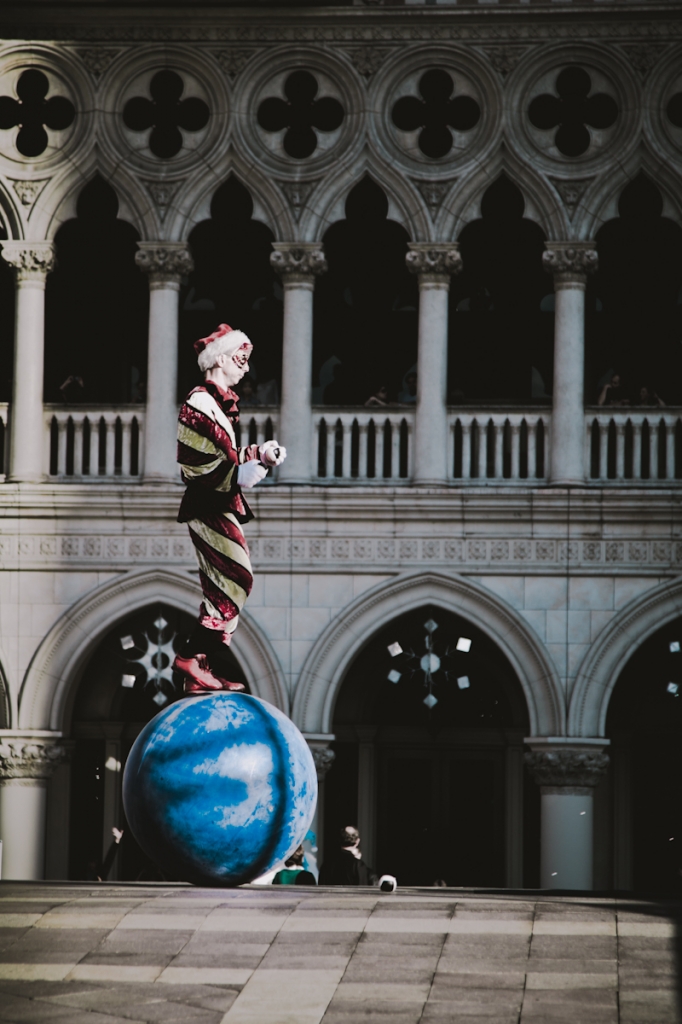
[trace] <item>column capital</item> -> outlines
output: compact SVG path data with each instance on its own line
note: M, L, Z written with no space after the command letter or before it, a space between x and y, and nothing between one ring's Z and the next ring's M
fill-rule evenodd
M61 742L61 734L44 732L24 733L7 730L0 730L0 780L47 780L60 764L68 758L68 744Z
M135 264L144 272L148 274L153 283L173 282L178 283L181 277L191 272L194 268L194 261L186 243L156 242L138 242L138 250L135 254Z
M275 272L286 279L295 280L308 279L311 284L314 277L326 272L328 267L321 243L293 243L273 243L273 251L270 256L270 263Z
M321 734L315 735L306 735L305 737L312 754L317 774L318 782L322 782L335 759L335 752L331 750L329 744L334 737Z
M2 257L15 271L19 281L30 279L44 280L47 274L53 270L55 266L54 244L48 241L38 242L32 242L21 240L8 240L2 242Z
M537 784L544 788L571 789L590 789L597 786L609 765L609 756L604 748L610 743L606 739L582 742L577 738L574 742L569 738L561 738L533 739L525 740L531 747L531 751L525 754L524 759Z
M408 243L408 252L405 258L407 267L410 272L420 276L420 282L447 283L450 276L458 274L462 271L463 265L458 243Z
M560 283L571 283L584 284L588 275L598 269L598 254L592 241L583 242L573 241L554 241L545 243L546 248L542 258L543 266L546 271L554 275L556 281Z

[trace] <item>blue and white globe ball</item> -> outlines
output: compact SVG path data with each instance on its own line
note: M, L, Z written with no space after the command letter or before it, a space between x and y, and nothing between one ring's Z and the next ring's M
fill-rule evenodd
M317 800L317 780L312 754L302 734L284 714L261 699L240 693L222 692L183 699L161 712L144 727L131 749L123 778L123 802L128 823L141 848L169 877L209 886L233 886L253 880L287 858L300 845L311 824Z

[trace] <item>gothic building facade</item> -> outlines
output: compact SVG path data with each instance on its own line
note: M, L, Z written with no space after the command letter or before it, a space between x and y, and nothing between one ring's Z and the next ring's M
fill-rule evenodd
M224 321L247 332L255 346L239 424L244 444L276 436L290 451L286 463L253 493L255 520L247 529L257 581L233 644L235 670L253 693L289 713L313 748L321 785L316 828L321 847L345 824L358 823L366 859L408 884L675 889L680 883L682 818L665 782L679 771L682 671L682 22L671 0L572 4L569 0L408 0L323 4L111 5L7 0L0 12L0 819L5 878L94 878L113 826L124 825L119 783L127 752L143 724L178 694L169 663L198 605L198 577L189 539L176 517L181 492L173 450L178 401L198 378L190 343ZM131 841L110 877L149 877L150 867Z

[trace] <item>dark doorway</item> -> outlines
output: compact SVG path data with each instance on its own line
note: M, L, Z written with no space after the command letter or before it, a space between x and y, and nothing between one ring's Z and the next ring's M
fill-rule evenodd
M605 224L596 235L599 263L598 273L588 279L586 329L586 404L595 404L603 386L615 372L620 374L625 397L632 406L640 403L640 390L645 387L659 396L667 404L682 405L682 228L662 215L663 198L653 182L641 173L623 190L618 203L619 216Z
M337 737L335 761L327 777L325 795L325 850L335 843L340 827L357 822L367 787L361 775L368 758L367 745L370 741L376 787L368 795L376 807L375 868L395 874L403 885L431 885L439 878L451 885L501 886L505 884L507 776L507 757L522 757L522 743L528 729L527 709L521 686L503 654L488 636L455 614L430 605L401 616L373 637L348 671L337 700L333 728ZM539 799L537 788L528 790L527 821L533 821ZM528 841L531 870L537 836ZM392 656L387 648L397 642L403 651ZM431 682L423 669L432 654L436 660L428 661Z
M211 218L198 224L188 238L196 267L181 290L179 330L179 401L201 380L192 345L196 340L212 333L221 322L245 332L254 345L248 380L252 385L251 404L274 405L278 403L281 373L283 295L281 286L270 265L274 236L266 225L253 218L254 205L249 191L233 176L216 191L211 204Z
M122 403L144 401L147 357L148 311L148 280L134 263L139 235L132 225L118 218L118 199L112 187L97 175L79 194L76 218L65 223L55 236L56 268L48 277L46 291L45 368L44 394L46 402ZM63 387L69 377L81 379L82 385L73 382Z
M619 677L608 708L606 734L611 739L612 777L616 807L628 807L632 830L619 830L616 820L615 845L632 843L632 887L641 891L682 894L682 807L677 786L682 773L682 619L678 618L655 633L637 649Z
M553 280L543 269L544 233L537 224L524 217L525 201L518 188L503 173L485 192L481 205L482 217L467 225L458 237L464 266L462 273L452 280L449 309L448 399L451 404L485 402L549 404L552 387L553 363Z
M173 675L169 667L176 651L194 625L192 617L160 602L122 619L101 642L87 663L75 698L72 717L72 734L75 744L71 765L71 812L69 846L69 877L75 879L95 879L99 874L112 842L111 827L124 829L124 837L108 877L125 881L161 879L157 869L142 852L127 826L121 798L121 784L126 761L133 743L144 725L166 706L182 695L182 681ZM231 678L246 683L243 673L230 650L224 655L233 662Z
M409 236L403 227L388 218L389 205L385 192L366 176L349 194L345 207L346 219L333 224L324 235L324 248L329 270L316 283L314 311L313 403L339 406L361 405L383 385L387 388L390 401L416 400L402 396L407 392L406 376L417 367L417 316L418 298L416 277L407 271L405 260Z

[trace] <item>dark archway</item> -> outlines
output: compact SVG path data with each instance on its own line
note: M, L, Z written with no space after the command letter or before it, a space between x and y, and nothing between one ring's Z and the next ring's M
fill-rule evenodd
M450 403L549 403L552 386L553 364L553 280L543 269L544 233L536 223L524 217L525 201L518 188L503 173L485 192L481 205L482 217L466 226L458 237L464 266L462 273L452 280L449 311L448 399Z
M525 884L537 884L539 790L530 779L521 784L521 750L529 725L522 687L507 660L491 639L460 617L435 606L425 606L401 616L373 637L350 668L339 692L333 720L336 758L327 777L325 801L325 850L331 850L341 827L362 819L362 800L375 804L376 870L395 874L401 884L430 885L439 877L452 885L504 886L507 874L505 861L509 830L508 802L511 796L508 762L515 759L519 770L514 800L526 805ZM431 689L426 683L421 660L427 653L427 636L437 657ZM369 755L376 783L360 777L367 770ZM471 641L470 650L457 650L460 638ZM398 642L403 651L392 657L388 646ZM511 827L523 828L518 818Z
M679 798L678 781L682 775L682 618L677 618L651 636L635 652L622 672L613 691L607 714L606 735L611 739L612 779L615 829L614 844L620 861L631 861L629 872L632 886L641 891L682 894L682 804ZM624 880L616 875L615 885L622 888Z
M144 383L146 379L148 321L148 280L134 263L139 235L132 225L118 218L118 199L112 187L97 175L80 193L77 205L77 217L65 223L55 236L56 268L47 278L46 296L45 361L44 394L47 402L74 401L104 403L144 402ZM83 387L74 382L60 390L69 377L82 378Z
M122 774L132 744L144 725L162 709L182 695L182 681L169 670L174 654L193 627L195 619L185 613L160 602L122 619L104 638L88 661L75 697L71 719L71 736L75 742L71 765L69 878L94 879L99 874L111 844L111 827L124 828L124 838L108 877L128 881L160 878L155 867L141 851L126 825L121 798ZM229 662L230 677L246 683L245 674L228 648L224 655Z
M387 386L389 399L395 402L406 389L404 378L415 365L417 357L417 285L415 277L407 271L405 260L409 235L401 226L388 218L388 200L382 189L366 176L351 190L345 205L346 219L333 224L324 235L324 248L329 270L316 283L314 323L313 402L337 405L361 405L383 385Z
M179 400L201 380L192 346L194 341L211 333L223 322L246 333L254 344L253 356L250 362L252 379L259 404L277 404L281 378L281 358L283 299L282 289L270 265L270 257L274 236L266 225L253 219L253 201L249 192L236 178L231 177L216 191L211 204L211 218L198 224L190 234L189 242L196 267L181 290L179 332Z
M14 348L14 323L15 289L13 271L5 261L0 258L0 402L9 402L11 398L13 374ZM0 223L0 245L7 237L7 232ZM0 466L0 473L4 471Z
M662 216L663 199L656 185L642 173L623 189L618 206L619 216L605 224L596 234L600 269L588 281L586 331L586 404L594 404L611 372L619 372L630 404L638 403L640 389L645 386L654 391L668 404L682 404L682 227Z

